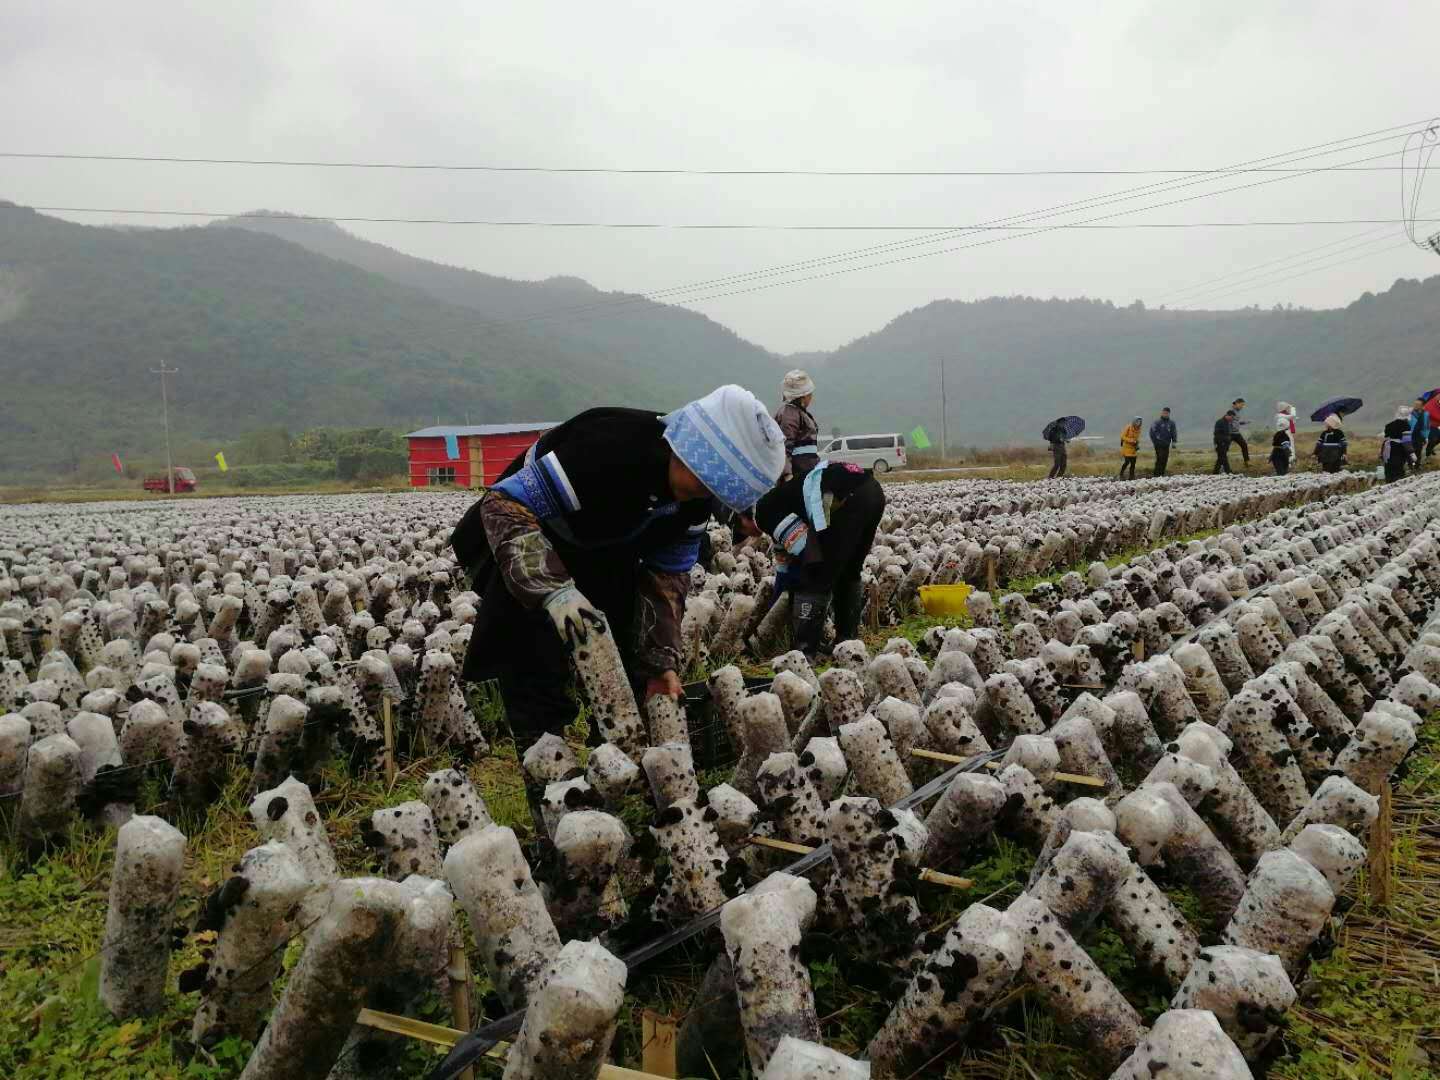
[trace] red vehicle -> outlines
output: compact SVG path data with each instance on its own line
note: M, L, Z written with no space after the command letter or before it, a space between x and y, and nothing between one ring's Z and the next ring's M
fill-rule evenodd
M173 471L174 481L173 489L175 493L184 493L196 491L197 482L194 472L188 467L175 467ZM143 478L143 490L160 493L169 493L170 489L165 474L154 474Z

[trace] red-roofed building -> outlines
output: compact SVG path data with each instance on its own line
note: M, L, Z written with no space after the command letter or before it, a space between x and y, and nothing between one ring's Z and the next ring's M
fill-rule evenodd
M554 423L521 422L506 424L463 426L440 425L425 428L406 434L409 450L409 478L412 487L448 486L475 488L492 485L514 458L535 443L543 433L558 425Z

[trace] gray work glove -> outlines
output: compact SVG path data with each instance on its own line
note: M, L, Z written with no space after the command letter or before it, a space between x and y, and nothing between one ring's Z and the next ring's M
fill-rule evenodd
M550 617L563 641L571 651L589 642L594 633L605 634L608 630L608 623L604 616L572 583L555 590L547 595L541 605Z

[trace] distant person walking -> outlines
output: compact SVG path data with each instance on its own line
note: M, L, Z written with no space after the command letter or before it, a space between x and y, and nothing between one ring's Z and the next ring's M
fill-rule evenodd
M1417 398L1410 409L1408 419L1411 435L1411 448L1416 472L1420 470L1432 447L1433 427L1430 416L1426 409L1424 401Z
M1068 454L1067 445L1069 436L1065 417L1059 417L1046 426L1045 433L1053 459L1053 463L1047 479L1062 477L1066 474L1068 463Z
M815 383L804 370L796 369L787 372L782 381L782 407L773 415L785 438L786 465L781 481L806 475L819 462L818 424L809 410L815 391Z
M1426 399L1416 399L1422 401L1422 407L1427 416L1429 432L1425 448L1425 455L1427 459L1434 454L1435 448L1440 442L1440 393Z
M1215 421L1213 438L1216 454L1216 461L1211 474L1233 474L1228 458L1229 449L1234 436L1233 422L1237 416L1232 408Z
M1178 430L1171 416L1171 411L1168 406L1161 409L1160 417L1150 426L1149 435L1155 454L1155 463L1153 473L1155 477L1165 476L1171 449L1178 444Z
M1330 413L1324 419L1324 430L1316 444L1314 454L1323 471L1330 473L1338 473L1344 467L1348 450L1348 443L1343 428L1343 423L1338 414Z
M1393 482L1406 477L1412 458L1411 410L1403 405L1397 412L1396 417L1384 427L1379 459L1383 464L1387 482Z
M1138 454L1138 449L1142 430L1143 418L1135 417L1132 421L1122 432L1120 438L1122 462L1118 478L1122 480L1127 479L1127 469L1129 479L1134 480Z
M1246 401L1242 396L1233 400L1230 412L1232 417L1230 422L1232 442L1238 444L1241 450L1244 467L1248 468L1250 461L1248 442L1240 429L1242 425L1248 424L1248 421L1240 419L1239 415L1246 405Z

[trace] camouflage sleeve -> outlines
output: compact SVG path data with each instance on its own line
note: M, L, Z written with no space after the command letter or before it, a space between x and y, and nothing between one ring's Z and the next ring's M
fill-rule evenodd
M574 584L571 576L553 547L541 531L537 518L529 508L501 493L492 491L483 500L481 518L502 579L510 593L528 610L538 609L545 597L559 588Z
M681 672L683 651L680 628L691 580L688 572L671 572L642 568L637 588L637 641L636 660L640 675L652 677L667 671Z

